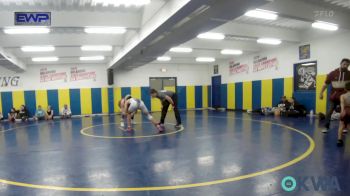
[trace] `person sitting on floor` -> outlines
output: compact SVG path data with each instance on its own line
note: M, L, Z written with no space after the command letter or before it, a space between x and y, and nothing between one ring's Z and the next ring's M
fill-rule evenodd
M289 109L290 105L291 105L286 97L287 96L283 96L282 95L281 100L276 106L271 108L272 107L266 107L258 109L252 111L248 111L248 113L258 113L262 115L280 115L280 113L285 111Z
M68 104L65 104L63 110L62 108L61 118L64 119L71 118L72 114L71 111L67 105Z
M44 110L42 109L41 105L39 105L35 113L34 120L44 120L46 116L46 114Z
M16 119L19 121L26 122L24 121L28 121L28 117L29 117L28 111L24 105L21 105L21 106Z
M46 120L53 120L54 116L54 111L52 110L50 105L49 104L46 114Z
M283 114L283 115L291 117L303 117L307 115L307 111L305 107L301 104L297 102L294 98L290 98L288 101L290 102L290 106L289 109L286 110Z
M12 108L11 108L10 112L8 114L8 119L10 122L14 122L17 116L18 112L14 107Z

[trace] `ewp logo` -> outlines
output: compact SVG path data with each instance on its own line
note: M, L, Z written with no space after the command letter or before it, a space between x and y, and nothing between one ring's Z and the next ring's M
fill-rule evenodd
M288 192L295 191L342 191L339 184L338 178L334 176L321 176L317 177L311 176L299 177L295 178L290 176L287 176L283 178L281 182L281 186L283 190Z
M15 25L19 25L42 26L50 26L51 24L51 13L49 12L15 12Z

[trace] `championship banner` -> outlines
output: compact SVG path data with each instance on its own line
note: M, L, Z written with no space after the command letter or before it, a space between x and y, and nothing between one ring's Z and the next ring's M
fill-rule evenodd
M57 72L57 70L48 70L47 68L44 68L40 69L40 81L41 83L54 81L58 81L63 80L65 82L67 82L67 72L63 71L61 72Z
M278 60L279 59L275 58L268 59L268 57L264 57L256 56L255 58L254 56L253 71L253 72L257 72L274 68L277 70L278 68Z
M94 71L87 71L84 69L79 69L76 67L72 67L71 70L71 76L70 81L74 81L87 80L91 80L96 81L96 72Z
M229 64L229 71L230 75L234 75L242 73L247 73L248 75L249 71L249 66L246 64L235 63L236 62L232 61Z

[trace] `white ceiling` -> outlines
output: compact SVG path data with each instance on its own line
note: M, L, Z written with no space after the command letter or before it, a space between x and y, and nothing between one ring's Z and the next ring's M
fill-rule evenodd
M253 3L245 5L251 9L259 8L278 12L279 18L275 21L270 21L242 16L246 9L240 10L234 20L228 18L229 13L221 13L220 17L216 19L218 10L213 10L216 2L212 0L151 0L151 4L141 7L120 7L97 5L90 0L0 0L0 30L5 27L13 26L14 11L52 11L51 33L43 35L8 35L0 32L0 48L5 52L15 57L29 67L39 63L30 61L32 57L53 56L60 56L60 61L46 64L81 64L79 56L89 56L104 55L106 59L93 64L109 67L119 63L117 59L127 58L127 64L140 66L148 62L165 64L194 64L196 57L203 56L214 57L218 60L232 59L232 56L220 55L220 49L238 49L243 50L244 54L249 54L272 48L276 48L298 43L304 41L306 32L315 36L331 36L335 33L326 33L311 29L311 23L316 20L321 20L339 24L340 32L350 30L350 0L268 0L263 4L255 7ZM194 33L189 28L180 33L175 33L187 22L199 31L203 29L225 34L226 38L220 41L204 40L187 36L190 39L178 37L183 35ZM87 34L82 30L87 26L126 26L127 32L121 35L95 35ZM25 45L56 45L56 51L47 53L24 53L19 48ZM84 52L79 49L83 45L112 45L114 49L110 52ZM271 37L280 39L284 42L279 46L269 46L257 44L256 39L260 37ZM194 52L187 54L166 52L171 47L176 45L193 48ZM206 12L213 14L213 18L205 18L200 25L196 16ZM165 50L158 45L165 42L157 42L168 36L172 36L171 41ZM172 56L172 60L168 62L158 62L153 60L162 55ZM331 17L316 15L319 10L323 10L334 13ZM222 0L221 2L237 3L239 8L239 0ZM179 6L176 14L171 12L175 6ZM168 20L162 18L167 11L169 16ZM153 47L152 52L147 53L147 47ZM146 40L140 48L137 44ZM139 55L137 60L133 61L135 54ZM191 5L187 7L177 5L181 3L183 5ZM224 9L218 5L216 9ZM190 8L195 11L186 12ZM155 31L151 34L150 29ZM152 36L147 38L148 33ZM136 39L139 43L134 43Z

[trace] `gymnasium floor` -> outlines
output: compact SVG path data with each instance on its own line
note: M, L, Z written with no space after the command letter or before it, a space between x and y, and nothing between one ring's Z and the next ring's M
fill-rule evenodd
M59 121L22 124L1 124L0 147L0 195L187 195L332 195L344 195L349 192L350 170L350 142L348 137L345 142L345 147L340 149L336 147L336 123L333 123L332 130L328 135L321 134L318 121L307 118L275 118L236 112L190 111L182 113L184 130L175 130L172 124L166 124L167 132L162 135L157 134L151 124L138 115L136 119L137 123L135 132L131 133L123 132L119 126L119 116L103 116L80 118ZM281 179L286 176L337 176L342 192L322 191L318 192L302 191L287 193L281 189ZM172 113L166 118L172 123L174 119ZM154 117L160 118L157 112Z

